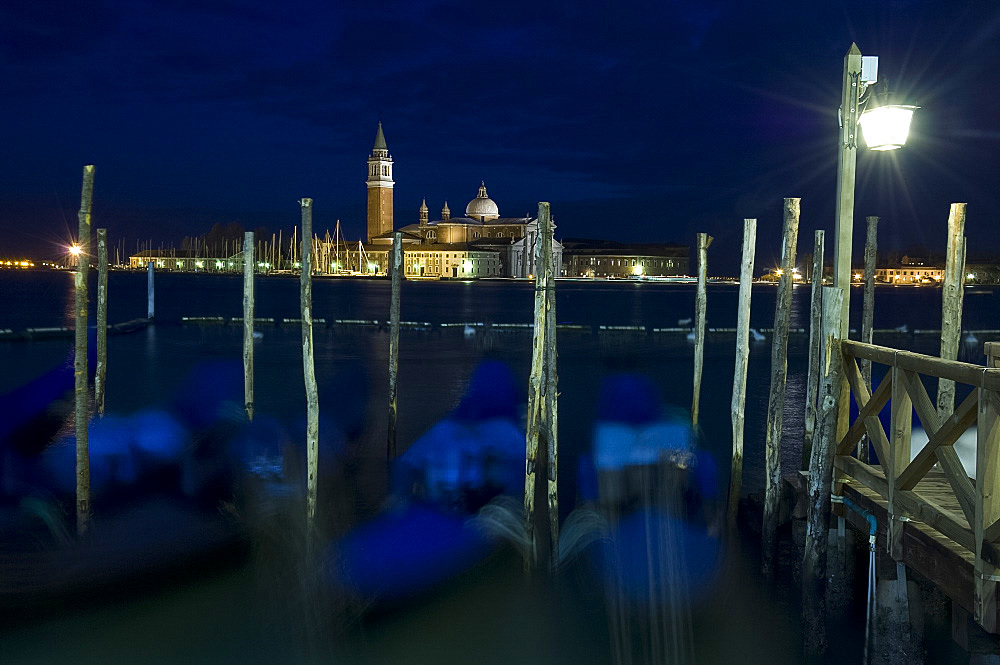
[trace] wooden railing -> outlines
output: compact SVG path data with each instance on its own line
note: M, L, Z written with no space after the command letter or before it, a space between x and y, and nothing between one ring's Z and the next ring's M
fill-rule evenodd
M841 342L844 374L860 413L836 446L834 468L881 496L888 503L887 548L893 559L902 560L902 529L907 518L921 521L974 554L974 612L976 621L990 632L997 632L997 585L1000 578L1000 428L997 417L1000 410L1000 343L987 343L987 367L852 341ZM950 412L939 413L921 381L921 375L971 385L972 391ZM919 484L936 464L941 470L961 510L946 510L936 501L923 495ZM955 442L972 426L977 424L975 480L971 479L954 448ZM857 365L859 358L889 367L882 381L870 392ZM915 410L928 436L928 442L911 458L912 414ZM865 463L850 455L865 434L879 462L877 466ZM878 416L888 403L891 416L890 433L885 432Z

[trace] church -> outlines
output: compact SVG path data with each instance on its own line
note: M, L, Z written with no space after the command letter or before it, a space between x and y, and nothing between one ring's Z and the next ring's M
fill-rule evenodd
M394 224L392 158L388 150L380 121L372 151L368 159L367 196L367 235L370 257L381 266L387 265L388 247L396 230L402 233L405 274L409 277L531 277L536 273L535 248L539 240L537 217L501 217L498 204L488 196L485 182L481 182L478 193L466 206L464 216L453 217L445 200L439 219L431 220L425 199L419 207L417 221L397 229ZM553 240L555 274L561 274L562 244Z

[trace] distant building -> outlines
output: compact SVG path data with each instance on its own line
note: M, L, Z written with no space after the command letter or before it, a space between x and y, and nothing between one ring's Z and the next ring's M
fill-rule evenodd
M993 262L979 262L975 263L966 263L966 284L995 284L1000 283L1000 264Z
M190 250L172 250L143 250L129 257L129 267L135 269L145 269L152 261L156 270L190 272L243 272L243 257L242 253L227 257L223 256L215 257L202 256ZM266 261L259 261L256 272L269 272L277 268Z
M463 244L453 244L433 243L413 246L404 245L403 268L403 275L408 278L441 278L470 279L484 277L502 277L502 268L498 254L492 251L482 251L471 249ZM390 249L372 248L365 253L372 273L387 274ZM351 256L359 250L351 250ZM348 261L357 261L352 256Z
M581 239L563 239L564 266L563 275L569 277L620 278L643 276L680 276L689 274L690 249L687 245L652 243L638 243L626 244L613 241Z
M399 231L402 235L404 255L416 254L403 262L408 265L420 266L425 276L436 274L441 277L463 277L460 267L470 260L475 267L471 274L526 278L536 273L535 252L538 239L538 219L529 215L522 217L501 217L498 205L488 196L485 183L481 182L477 196L467 203L464 216L452 217L446 200L442 208L440 219L431 220L425 198L419 207L417 222L395 229L393 225L392 192L392 160L388 152L380 122L371 155L368 159L368 254L374 257L386 245L391 245L394 232ZM560 273L563 246L554 239L553 250L556 273ZM461 251L465 253L458 264L451 263ZM486 261L485 254L493 254L493 259ZM449 261L447 271L443 261ZM439 263L428 263L428 259Z
M888 283L903 284L940 283L944 276L944 269L933 266L928 266L908 264L894 267L877 268L875 274L876 281Z

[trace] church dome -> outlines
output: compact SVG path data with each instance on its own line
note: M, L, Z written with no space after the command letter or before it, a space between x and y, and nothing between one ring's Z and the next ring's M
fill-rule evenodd
M480 186L478 196L470 201L466 208L466 216L475 219L482 221L490 219L496 219L500 216L497 204L491 199L490 199L487 194L484 182Z

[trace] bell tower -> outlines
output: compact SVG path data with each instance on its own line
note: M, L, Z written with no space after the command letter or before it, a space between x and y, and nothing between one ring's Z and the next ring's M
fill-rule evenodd
M393 231L393 186L392 171L393 161L388 151L383 132L381 121L379 121L372 153L368 159L367 198L367 231L368 243L374 236Z

